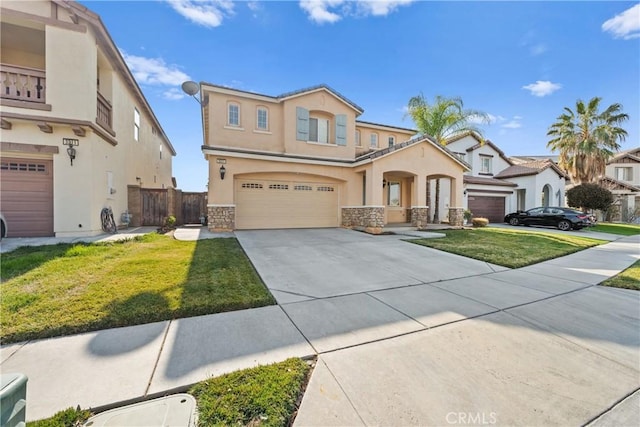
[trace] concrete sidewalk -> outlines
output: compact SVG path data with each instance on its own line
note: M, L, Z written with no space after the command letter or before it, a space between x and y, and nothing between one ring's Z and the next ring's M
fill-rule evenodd
M98 407L178 389L221 373L295 357L320 356L295 423L299 425L447 425L450 417L477 415L496 418L496 424L584 424L606 412L608 419L639 419L632 404L622 404L607 412L615 404L640 389L640 293L592 286L630 266L639 257L640 236L632 236L595 248L518 270L482 271L481 275L433 281L422 281L349 294L308 299L275 306L149 324L4 346L0 350L0 367L3 372L20 372L28 375L27 419L41 419L69 406ZM410 250L422 251L420 246L398 241ZM444 257L440 269L455 269Z

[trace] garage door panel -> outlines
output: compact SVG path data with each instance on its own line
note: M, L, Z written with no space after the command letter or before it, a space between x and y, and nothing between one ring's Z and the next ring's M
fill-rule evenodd
M319 227L338 227L338 185L319 182L310 182L263 180L236 180L236 228L242 229L261 228L296 228Z
M474 217L483 217L488 218L490 222L498 223L503 221L505 213L505 197L485 196L469 195L468 200L468 209L472 212Z
M0 207L7 223L8 229L8 237L36 237L53 235L53 189L52 170L53 164L52 160L11 159L3 158L0 164L0 178L2 182L0 189Z

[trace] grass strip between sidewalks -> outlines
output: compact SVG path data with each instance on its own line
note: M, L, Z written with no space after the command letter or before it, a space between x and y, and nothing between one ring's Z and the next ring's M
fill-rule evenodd
M640 225L630 224L604 223L599 223L593 227L588 229L588 231L593 231L612 234L622 235L627 236L640 234Z
M640 261L637 261L631 266L617 275L600 284L604 286L614 287L633 290L640 291Z
M605 241L566 234L560 234L491 228L481 228L470 230L445 230L446 238L441 238L409 240L413 243L510 268L518 268L566 255L604 243Z
M298 358L291 358L282 362L233 372L201 382L192 387L188 393L196 397L198 417L198 426L204 427L213 426L285 426L290 425L305 389L311 369L310 364ZM82 425L92 414L87 410L69 408L47 419L28 423L27 427L71 427Z
M192 242L177 241L170 237L156 233L123 242L84 244L64 244L35 247L24 247L2 255L1 284L2 288L0 334L2 344L26 340L52 337L98 330L270 305L276 303L236 240L232 238L209 239Z

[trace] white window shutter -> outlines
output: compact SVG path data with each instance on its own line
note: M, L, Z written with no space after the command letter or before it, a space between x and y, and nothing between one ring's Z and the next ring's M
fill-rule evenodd
M307 109L300 107L296 107L297 124L296 129L296 139L302 141L308 141L309 135L309 112Z

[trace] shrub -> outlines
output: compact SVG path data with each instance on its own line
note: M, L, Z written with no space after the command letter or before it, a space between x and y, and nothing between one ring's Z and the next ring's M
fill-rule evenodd
M472 219L472 223L473 227L485 227L489 224L489 220L487 218L477 217L479 218L474 218Z
M465 210L463 213L463 217L466 221L470 221L472 219L473 215L473 213L469 210Z
M585 210L595 209L605 211L611 206L614 200L611 191L596 184L585 183L567 190L566 195L569 206L581 208Z
M166 219L165 224L166 226L171 228L172 226L173 228L176 222L176 217L172 215L171 215Z

